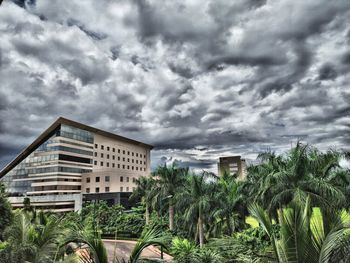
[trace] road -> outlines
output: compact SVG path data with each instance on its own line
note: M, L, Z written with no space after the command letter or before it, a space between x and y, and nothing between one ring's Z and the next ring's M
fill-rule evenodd
M125 258L123 259L128 259L136 243L136 241L116 240L103 240L107 250L109 262L112 262L115 246L116 248L116 255L118 259ZM151 247L146 248L141 255L141 258L145 258L160 259L160 253L159 249L153 246L149 246ZM167 262L172 262L172 257L164 253L164 260Z

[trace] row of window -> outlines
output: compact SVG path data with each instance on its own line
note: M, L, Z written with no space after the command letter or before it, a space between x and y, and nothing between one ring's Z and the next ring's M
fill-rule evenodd
M105 176L105 182L110 182L110 176ZM95 176L95 181L96 183L100 182L100 178L98 175L96 178ZM86 183L90 183L91 179L90 181L90 177L87 177L86 179ZM120 182L124 182L124 177L122 176L120 176ZM136 180L133 176L132 178L132 182L135 183L136 181ZM126 182L129 182L130 180L130 178L128 177L126 177Z
M124 165L124 164L122 165L118 163L117 166L117 168L128 169L129 171L131 166L131 170L142 171L146 171L146 168L144 168L136 166ZM102 160L100 163L100 166L104 166L104 162ZM110 163L108 161L106 164L106 167L110 167ZM116 164L114 163L113 162L111 167L114 168L116 167ZM95 159L94 163L95 167L97 165L97 161Z
M100 188L98 187L96 187L95 190L96 193L99 193L100 192ZM105 187L105 192L110 192L110 187ZM86 188L86 193L90 193L90 188ZM122 191L123 193L124 189L121 185L120 190L121 193ZM126 192L129 192L129 187L126 187ZM134 192L135 188L135 187L133 187L132 189Z
M131 156L142 157L145 159L146 159L146 154L136 153L124 150L118 149L117 150L118 154L119 153L130 155L131 153ZM112 147L112 148L109 146L106 146L106 150L109 151L112 149L112 153L113 152L116 152L116 148ZM100 145L100 149L103 150L105 149L104 145ZM98 149L98 144L95 144L95 149Z
M136 164L142 164L142 162L145 166L146 165L146 161L139 160L135 159L131 159L131 162L134 163L136 162ZM120 161L121 161L121 160L125 162L125 161L130 162L130 158L124 158L126 157L121 158L120 156L117 156L117 160ZM108 154L106 154L106 159L110 159L110 155ZM116 160L116 156L114 155L112 155L112 160ZM100 157L103 158L104 158L104 153L100 153ZM94 152L94 157L97 157L98 153L96 152Z

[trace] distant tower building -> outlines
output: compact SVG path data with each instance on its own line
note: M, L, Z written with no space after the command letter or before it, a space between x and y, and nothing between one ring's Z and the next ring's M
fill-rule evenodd
M219 158L218 169L218 175L221 176L226 172L230 174L231 175L237 174L237 178L241 180L245 179L246 175L246 163L244 159L241 159L241 156L230 156L226 157L221 157Z

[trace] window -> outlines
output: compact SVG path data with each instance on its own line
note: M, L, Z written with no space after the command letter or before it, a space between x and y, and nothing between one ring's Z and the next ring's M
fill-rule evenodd
M127 155L130 155L130 152L128 150Z
M112 163L112 167L115 168L115 163Z
M90 188L86 188L86 193L90 193Z
M110 182L110 176L105 176L105 182Z
M132 170L134 170L134 166L132 166Z
M118 153L120 153L120 149L118 149Z
M132 163L134 163L134 159L132 159Z
M123 160L125 163L125 158L123 156Z
M107 167L109 167L109 162L106 163Z
M146 171L146 168L144 168L144 171Z
M109 154L107 154L107 159L109 159Z
M101 166L103 166L103 162L101 160L100 165Z
M130 169L130 166L128 164L127 169Z
M100 177L96 177L95 180L95 182L100 182Z
M137 189L134 187L132 187L132 190L135 191Z
M96 187L95 192L98 193L99 193L99 187Z
M98 144L95 144L95 148L98 148Z
M126 192L129 192L129 187L126 187Z
M114 156L113 154L112 159L115 160L115 155Z
M104 156L103 152L102 154L101 152L101 158L105 157Z
M136 178L134 176L132 179L133 184L134 183L136 182Z
M113 148L112 151L115 152L115 148Z
M138 167L136 167L136 170L138 170Z
M107 147L107 151L110 151L110 147L108 145Z
M109 192L110 190L110 188L109 187L105 187L105 192Z
M94 152L94 156L97 157L97 152Z
M144 160L144 165L146 165L146 162Z
M129 182L129 177L126 177L126 182Z
M120 156L118 156L118 161L120 161Z
M120 182L123 182L123 176L120 177Z
M146 155L144 153L144 159L146 159Z
M97 161L95 159L94 164L95 165L97 165Z
M131 159L127 158L127 162L130 162L130 160Z
M136 153L136 157L138 157L138 153Z
M104 146L102 145L101 144L101 149L104 150Z
M136 164L138 164L138 160L136 160Z
M120 190L120 192L123 192L123 187L121 185Z
M125 154L125 150L123 150L123 154Z
M90 177L87 177L86 179L86 183L90 183Z
M118 164L117 167L120 168L120 164Z
M134 156L134 152L132 152L132 156Z
M122 165L122 169L125 169L125 165Z

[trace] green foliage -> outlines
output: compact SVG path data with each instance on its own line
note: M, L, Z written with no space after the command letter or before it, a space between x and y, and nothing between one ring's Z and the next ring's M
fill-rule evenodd
M190 263L194 262L198 260L198 249L196 245L192 242L187 239L181 239L177 237L172 240L172 244L171 249L170 251L174 258L175 262L182 263Z
M6 197L5 188L0 182L0 242L2 239L3 231L4 231L6 227L10 225L13 219L12 208Z

